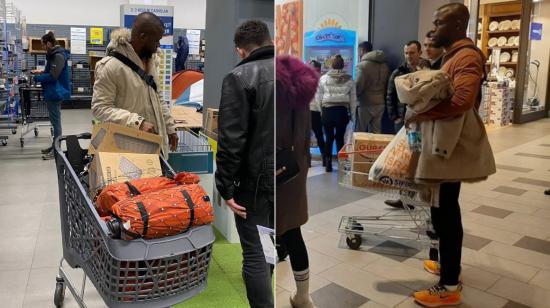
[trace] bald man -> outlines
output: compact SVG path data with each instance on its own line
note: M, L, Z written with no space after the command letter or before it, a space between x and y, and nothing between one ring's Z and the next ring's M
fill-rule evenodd
M91 105L93 116L103 122L111 122L157 134L163 138L162 153L167 158L169 148L174 151L177 146L178 140L174 123L169 110L158 91L160 84L156 76L157 66L155 56L164 32L164 26L160 18L152 13L146 12L138 15L132 27L131 33L128 29L119 29L112 32L111 41L107 47L107 56L97 63L95 70L96 74Z
M443 101L431 110L406 121L406 125L413 121L420 122L422 134L428 133L422 128L429 127L429 121L456 119L461 119L460 135L454 149L447 159L435 154L426 157L424 164L426 171L434 165L428 162L436 162L437 170L430 170L434 177L425 179L441 182L438 208L432 208L431 215L435 232L439 238L439 262L428 260L424 262L424 268L429 272L440 276L439 282L432 288L414 293L415 301L427 307L451 306L460 304L462 287L459 278L461 270L461 253L463 237L463 230L459 202L459 196L462 181L472 182L486 180L488 176L496 172L494 158L483 123L477 112L480 102L480 88L485 74L484 69L485 57L469 38L465 38L469 19L468 9L462 4L452 3L440 8L434 13L432 42L435 48L445 48L442 70L449 74L455 92L450 99Z

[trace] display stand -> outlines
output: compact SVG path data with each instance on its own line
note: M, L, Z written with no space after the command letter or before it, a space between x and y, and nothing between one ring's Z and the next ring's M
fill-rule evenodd
M13 135L17 133L17 124L20 120L19 115L18 80L21 72L21 62L23 58L21 34L24 30L23 28L24 22L21 16L21 12L11 3L7 4L5 0L0 0L0 41L2 49L1 57L0 76L2 76L0 90L0 129L9 129ZM9 135L0 135L0 142L3 146L7 145L7 140Z
M477 45L483 52L488 60L486 66L487 70L491 64L495 59L491 57L493 50L497 48L501 50L500 69L499 74L511 78L515 78L518 70L519 46L521 11L521 3L507 3L505 4L485 4L480 6L478 37ZM509 20L512 24L507 24Z

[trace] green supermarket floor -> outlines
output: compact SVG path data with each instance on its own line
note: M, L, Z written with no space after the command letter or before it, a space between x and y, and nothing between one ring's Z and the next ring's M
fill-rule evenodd
M19 135L11 136L6 147L0 147L0 232L3 236L0 242L0 306L9 308L30 307L53 307L53 297L55 286L55 279L62 253L56 168L53 161L42 161L39 149L47 147L49 139L40 137L49 135L49 128L41 128L39 137L35 138L32 133L27 136L24 149L20 147ZM213 251L213 258L210 267L207 289L199 295L174 307L247 307L245 288L241 278L242 258L240 244L229 244L217 233ZM89 110L62 110L64 134L77 134L90 130L91 114ZM106 307L92 284L88 282L84 298L88 307ZM71 279L77 283L79 289L83 271L71 269L65 264ZM79 307L67 290L64 307Z

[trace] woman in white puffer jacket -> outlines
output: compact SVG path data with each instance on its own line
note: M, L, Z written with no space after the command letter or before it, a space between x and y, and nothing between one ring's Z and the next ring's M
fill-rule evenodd
M332 69L321 77L318 87L315 100L322 113L322 122L326 137L324 162L326 166L326 172L332 172L332 154L333 144L335 140L338 152L344 145L344 135L351 116L351 120L354 121L355 113L357 102L355 83L350 75L344 71L344 61L341 55L336 55L332 60Z

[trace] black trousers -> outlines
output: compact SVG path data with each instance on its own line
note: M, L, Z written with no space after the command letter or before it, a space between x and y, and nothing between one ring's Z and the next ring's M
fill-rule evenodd
M321 112L315 111L311 111L311 122L312 130L314 133L321 155L322 156L324 157L325 145L325 138L323 133L323 129L321 117Z
M347 126L349 122L349 117L347 108L343 106L333 107L323 108L322 115L322 122L324 130L326 135L325 155L331 158L332 154L333 143L336 139L337 151L339 151L343 148L344 144L344 138Z
M259 194L255 197L254 192L236 193L235 200L238 204L247 208L247 218L244 219L235 214L236 227L238 232L243 253L243 265L242 274L246 289L250 307L255 308L270 308L274 307L274 303L272 289L272 282L273 266L267 263L264 254L257 228L257 225L273 228L274 206L273 195Z
M287 250L290 257L291 266L294 271L301 271L305 270L309 268L309 263L307 251L304 241L302 236L300 227L286 231L281 237L283 244Z
M460 207L458 202L461 185L460 181L452 183L445 183L441 184L440 193L439 204L438 208L431 207L431 216L434 229L439 239L439 248L441 269L440 284L449 285L458 285L461 268L461 256L463 237L463 230Z

